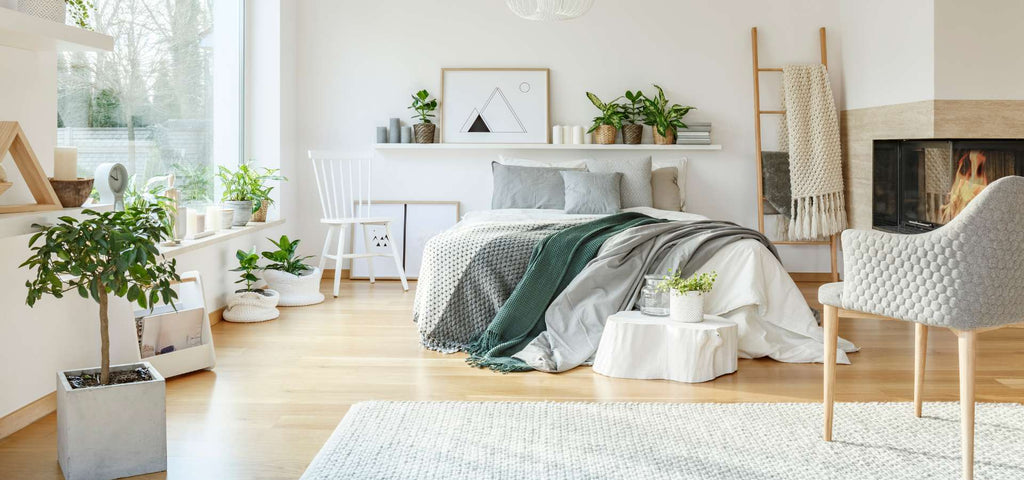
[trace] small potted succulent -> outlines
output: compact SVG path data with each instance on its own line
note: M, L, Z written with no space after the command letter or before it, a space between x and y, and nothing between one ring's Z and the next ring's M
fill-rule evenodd
M625 103L621 106L623 113L623 123L622 127L623 137L623 143L635 145L641 143L643 134L644 106L644 94L639 89L635 92L627 90L624 96L629 103Z
M428 91L424 89L419 91L412 96L413 102L408 108L413 110L417 113L412 118L420 121L414 125L414 134L416 143L424 144L434 142L435 132L435 124L431 123L431 118L435 116L433 112L437 109L438 103L436 99L430 99L430 95Z
M644 105L643 110L646 124L652 127L654 143L660 145L669 145L675 143L676 128L687 128L682 119L689 111L696 108L691 106L683 106L676 104L669 106L661 86L653 85L659 93L653 98L643 98Z
M670 270L658 287L659 291L670 291L670 298L669 317L674 321L689 323L700 323L703 319L705 294L711 291L717 278L717 272L707 272L694 275L688 278L682 278L677 271Z
M269 180L288 180L284 177L277 175L277 170L265 168L258 170L251 166L251 161L241 163L235 171L221 165L217 175L224 189L222 200L226 206L234 211L232 226L244 226L250 221L254 221L254 213L259 214L262 210L262 221L266 221L266 209L272 202L269 195L272 189L264 184Z
M278 249L271 251L263 251L262 256L271 262L263 270L263 278L271 288L280 295L278 306L299 306L316 304L324 301L324 296L320 291L322 272L319 268L307 266L304 262L311 256L297 256L297 250L300 240L290 240L286 235L282 235L279 240L267 239Z
M260 269L259 264L260 256L253 247L250 251L238 250L235 254L240 266L230 271L241 272L240 278L236 280L235 284L244 284L245 288L236 290L230 298L223 314L224 320L232 322L241 322L246 323L268 321L276 318L280 315L276 307L280 298L277 292L271 289L255 288L260 279L256 274Z
M594 118L592 126L587 133L594 133L594 141L598 144L614 144L617 136L617 131L621 127L624 114L621 106L617 102L623 97L619 97L607 103L602 101L594 94L586 91L586 95L593 105L599 109L600 114Z

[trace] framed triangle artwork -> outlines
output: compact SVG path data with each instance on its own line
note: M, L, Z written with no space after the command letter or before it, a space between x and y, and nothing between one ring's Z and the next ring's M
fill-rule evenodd
M36 203L19 205L0 205L0 214L9 213L54 210L63 208L59 200L18 122L12 121L2 121L0 125L0 160L9 152L22 177L26 183ZM0 195L9 188L12 183L0 183Z

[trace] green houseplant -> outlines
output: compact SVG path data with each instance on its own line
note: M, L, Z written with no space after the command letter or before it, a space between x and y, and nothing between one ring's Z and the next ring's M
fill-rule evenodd
M278 306L297 306L319 303L324 300L324 295L319 291L322 272L320 268L307 266L305 261L312 257L297 255L300 239L292 240L283 234L278 240L267 239L275 246L276 250L263 251L262 256L271 262L264 267L263 278L273 290L280 295Z
M717 279L717 272L707 272L693 275L689 277L682 277L678 271L670 270L658 286L659 291L670 291L670 302L669 315L672 320L687 323L697 323L703 320L705 294L711 291Z
M586 92L586 96L591 102L601 113L593 119L593 124L587 133L594 133L595 143L602 144L614 144L617 134L618 129L621 128L624 115L621 105L617 103L622 97L619 97L611 101L606 103L602 101L594 94L590 92Z
M623 136L623 143L628 144L640 144L642 140L644 113L644 94L639 89L635 92L627 90L624 96L628 103L623 103L622 107L623 115L623 124L622 128Z
M244 285L244 288L236 290L230 298L223 314L224 320L234 322L258 322L270 320L279 317L277 307L279 296L277 292L271 289L257 288L260 277L256 274L262 270L259 263L261 257L254 247L249 250L237 250L236 257L239 266L229 271L240 272L239 278L234 283Z
M266 168L258 169L252 166L250 161L239 164L237 169L233 170L221 165L217 175L224 189L222 199L226 205L234 210L232 226L243 226L253 219L254 213L262 212L263 222L266 217L266 209L272 202L270 195L273 187L265 185L268 180L287 180L286 178L277 174L278 170Z
M682 119L689 111L696 108L691 106L683 106L676 104L669 106L669 102L660 86L654 85L658 92L654 98L644 98L644 110L645 124L652 127L655 144L663 145L675 143L675 133L677 128L687 128Z
M430 99L430 95L428 91L424 89L419 91L412 95L412 104L407 108L413 110L417 113L411 118L419 120L419 123L414 125L414 130L416 143L433 143L435 135L435 124L431 123L431 118L435 116L433 112L437 109L438 103L436 99Z

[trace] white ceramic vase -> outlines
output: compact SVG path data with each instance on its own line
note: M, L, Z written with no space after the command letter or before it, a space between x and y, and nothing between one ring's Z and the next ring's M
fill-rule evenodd
M65 0L18 0L18 10L23 13L64 24L66 20L66 4Z
M277 292L280 297L278 306L300 306L316 304L323 302L325 297L320 291L322 271L315 267L298 276L284 271L267 269L263 271L262 276L270 288Z
M670 319L674 321L686 323L698 323L703 321L704 307L704 293L691 291L683 293L673 290L670 296Z
M264 289L262 293L250 291L239 292L232 294L224 311L223 316L224 321L248 323L267 321L278 318L279 312L276 307L280 298L278 292L270 289Z

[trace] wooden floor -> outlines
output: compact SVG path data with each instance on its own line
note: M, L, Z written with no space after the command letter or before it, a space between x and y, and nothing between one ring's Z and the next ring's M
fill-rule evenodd
M822 367L818 364L784 364L769 360L739 360L739 372L704 384L615 379L594 374L588 366L557 375L534 372L504 375L466 367L462 355L443 355L421 349L410 313L414 293L403 293L398 282L344 282L341 298L310 307L283 308L280 319L262 324L219 323L213 327L218 357L217 369L170 379L167 383L168 472L138 478L219 479L297 479L351 405L364 400L479 400L626 401L684 402L820 402ZM838 368L837 401L908 401L912 400L913 326L902 322L841 319L840 335L857 343L863 350L851 356L853 365ZM1024 329L1007 329L980 334L977 395L982 402L1021 402L1024 398ZM56 459L56 417L52 414L0 442L0 479L62 479ZM955 401L957 397L957 361L955 337L946 330L934 330L930 340L926 393L927 401ZM813 307L815 284L800 284Z

